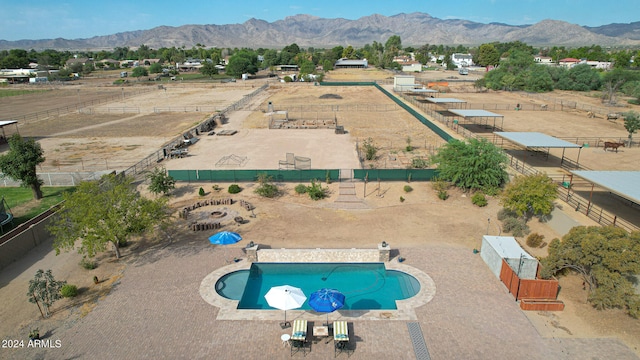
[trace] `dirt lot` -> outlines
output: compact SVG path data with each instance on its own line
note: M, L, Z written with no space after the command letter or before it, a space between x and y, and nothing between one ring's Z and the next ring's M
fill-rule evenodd
M365 194L363 183L357 185L357 194L372 210L362 211L335 210L331 205L337 196L337 184L330 184L331 198L316 203L294 194L292 184L283 185L286 194L274 201L255 198L250 190L255 184L243 184L245 197L257 205L258 217L244 226L242 232L274 247L332 247L344 245L341 239L351 239L345 247L371 246L371 240L391 229L402 229L402 235L394 238L394 246L407 249L429 242L470 249L478 247L482 233L497 233L496 221L487 224L486 218L494 219L499 206L495 199L490 200L490 206L478 211L464 194L453 192L450 200L443 202L437 199L427 184L411 184L415 191L405 194L400 183L376 184L370 183ZM313 167L356 167L355 142L370 137L381 147L388 167L401 167L413 155L403 152L409 136L420 157L428 155L430 146L438 146L442 141L403 111L393 110L379 112L361 111L298 114L292 110L291 117L331 116L349 132L339 136L328 130L268 130L265 110L269 101L278 109L309 104L341 105L364 104L394 104L372 87L331 87L278 83L256 98L256 102L243 111L235 112L221 129L237 129L237 135L227 137L205 136L191 148L189 158L168 160L164 163L167 168L213 168L220 157L230 154L246 156L253 161L245 163L244 168L275 168L287 151L311 158ZM74 113L41 121L19 124L21 135L37 137L44 148L47 162L42 169L69 171L90 164L105 168L119 168L134 163L206 117L208 112L190 112L154 113L154 107L226 106L254 90L250 87L199 86L195 88L178 84L167 84L167 91L159 90L93 107L90 113ZM561 278L560 298L568 306L564 312L527 314L542 334L552 337L618 337L640 355L640 322L629 318L620 311L595 311L586 303L580 281L573 277ZM519 111L503 111L506 131L537 131L556 136L586 136L627 137L620 122L616 123L600 118L590 119L583 112ZM22 287L34 271L26 264L13 274L3 273L3 290L15 279L13 291L1 291L0 300L16 309L3 312L2 333L11 334L37 319L37 308L25 307ZM0 99L0 105L15 116L53 107L77 103L78 91L73 88L22 97ZM596 148L583 148L579 162L592 169L637 170L640 148L623 148L617 153ZM533 100L517 94L502 92L473 93L468 83L449 86L450 95L475 103L524 103ZM61 277L86 289L91 289L90 279L76 265L80 258L74 254L68 254L45 263ZM391 79L393 74L373 70L332 72L327 81ZM62 302L53 320L61 323L91 310L77 307L78 303ZM199 184L181 185L172 201L176 207L195 201ZM93 90L96 97L122 92L122 88L108 88L108 83L84 84L79 95L88 97ZM100 277L118 279L126 263L103 261L98 269ZM532 222L532 230L544 235L549 240L561 235L546 225ZM573 100L599 107L599 100L589 95L573 94ZM109 284L105 283L103 292L86 291L87 298L105 296ZM107 113L118 108L139 108L140 113ZM594 224L579 214L569 211L568 215L585 224ZM416 214L438 207L427 221ZM342 99L321 100L321 95L338 94ZM436 79L452 76L442 72L433 72ZM130 250L144 249L145 241L140 241ZM544 256L544 250L530 249L536 255ZM553 160L536 159L543 165ZM567 93L557 93L557 97L566 97ZM400 204L400 195L407 199ZM201 184L209 190L211 184ZM175 236L194 236L182 233Z

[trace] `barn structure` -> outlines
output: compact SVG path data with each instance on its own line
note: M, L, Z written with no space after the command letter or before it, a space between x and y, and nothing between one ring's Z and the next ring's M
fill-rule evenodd
M368 61L365 59L360 60L358 59L351 59L341 58L334 63L334 69L347 68L367 68L368 66Z

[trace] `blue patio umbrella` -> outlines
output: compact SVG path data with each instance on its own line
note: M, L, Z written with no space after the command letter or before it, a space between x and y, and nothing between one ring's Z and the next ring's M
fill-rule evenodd
M308 303L315 311L320 312L327 312L327 326L328 324L328 314L337 310L343 307L345 302L345 295L337 290L333 289L325 288L318 290L310 295Z
M242 238L238 233L226 231L221 231L209 237L210 243L216 245L227 245L236 243L242 239ZM225 259L226 257L226 249L225 251Z

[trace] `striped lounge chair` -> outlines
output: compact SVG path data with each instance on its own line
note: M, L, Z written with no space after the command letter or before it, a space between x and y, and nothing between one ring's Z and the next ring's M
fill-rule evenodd
M291 339L291 355L300 351L306 356L306 352L311 349L307 349L310 344L306 339L307 333L307 320L302 320L298 319L293 322Z
M333 327L334 349L335 349L334 356L335 357L342 352L346 352L348 356L350 351L348 347L349 343L349 335L348 326L346 321L333 321Z

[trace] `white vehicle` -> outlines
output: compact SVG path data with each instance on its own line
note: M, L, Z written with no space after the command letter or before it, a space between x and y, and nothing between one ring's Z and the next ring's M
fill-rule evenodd
M458 71L460 75L468 75L468 69L463 67L461 69L460 67Z

